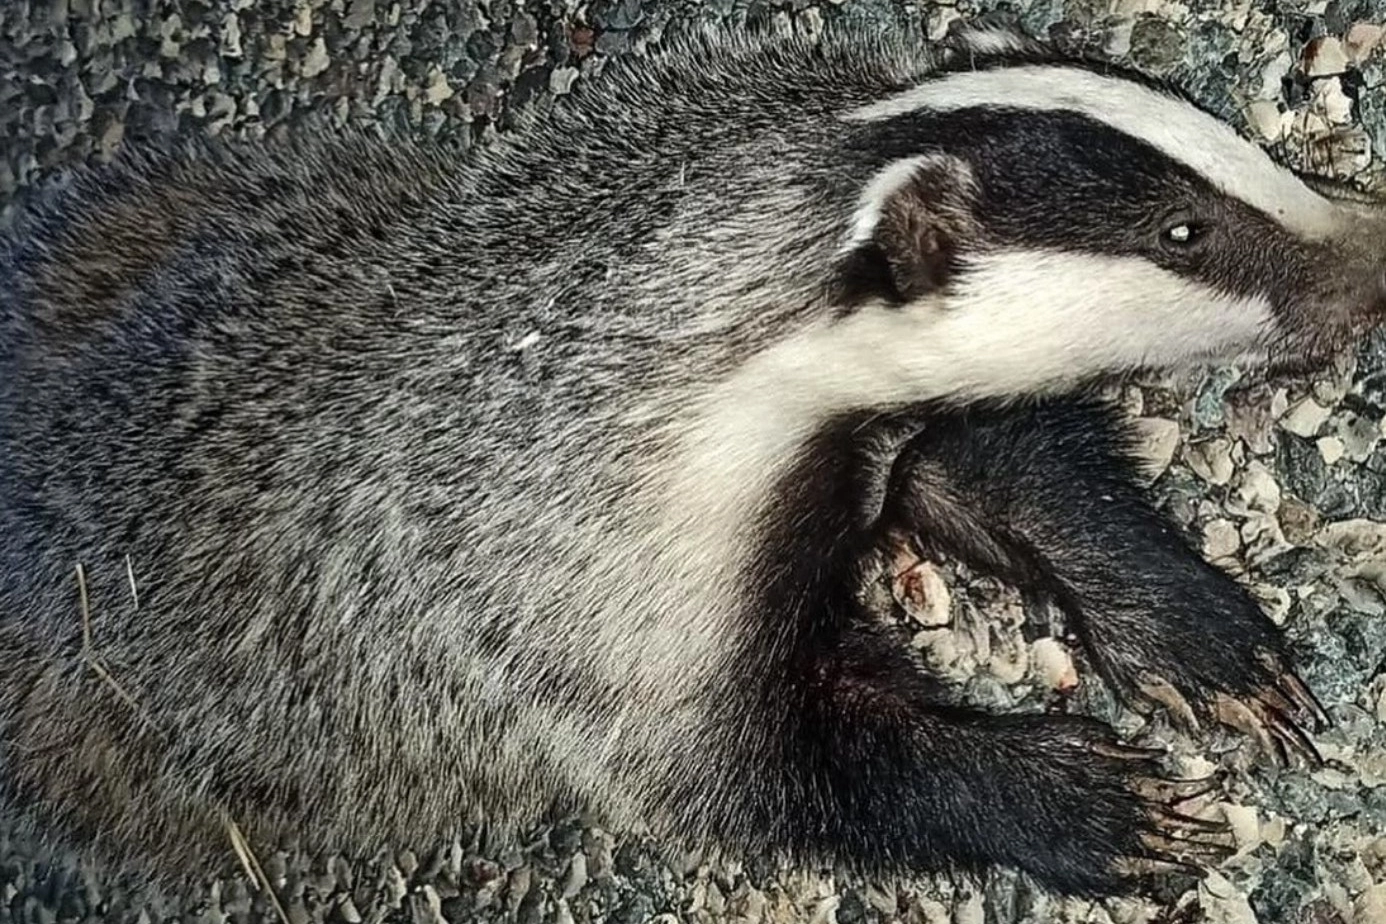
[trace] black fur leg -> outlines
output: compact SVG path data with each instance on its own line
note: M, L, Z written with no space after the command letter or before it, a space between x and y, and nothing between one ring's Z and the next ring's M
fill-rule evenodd
M1196 875L1200 864L1225 858L1231 844L1223 827L1181 814L1178 803L1206 790L1206 781L1172 782L1161 778L1149 752L1120 745L1109 726L1080 717L1024 715L995 716L944 706L933 700L930 683L902 646L876 629L856 628L823 654L800 690L798 769L821 793L822 814L793 815L790 823L810 823L789 833L791 841L853 857L868 867L981 868L998 863L1025 871L1045 887L1065 893L1097 895L1129 890L1148 874L1175 871Z
M1317 755L1299 723L1319 723L1323 712L1289 666L1282 635L1240 584L1202 559L1176 527L1154 509L1140 484L1128 428L1111 408L1093 400L1068 400L1009 410L977 409L934 416L896 459L881 524L883 530L920 536L939 549L1021 585L1043 587L1075 618L1077 631L1105 677L1132 701L1157 700L1185 718L1217 718L1260 728L1276 746L1317 761Z
M1060 716L993 716L955 706L906 645L869 616L858 595L861 562L876 539L871 530L879 490L901 445L871 429L872 421L848 420L826 430L800 454L765 515L760 556L746 575L752 604L738 656L729 663L722 710L709 718L728 759L715 762L719 776L685 780L689 788L663 800L691 812L684 828L738 836L745 844L784 847L803 856L837 859L869 871L967 869L1004 865L1025 871L1047 889L1095 896L1131 889L1148 873L1195 869L1227 851L1227 835L1218 827L1178 813L1178 803L1206 788L1207 782L1162 780L1150 752L1121 745L1112 729L1095 720ZM725 798L732 794L751 794L749 802Z

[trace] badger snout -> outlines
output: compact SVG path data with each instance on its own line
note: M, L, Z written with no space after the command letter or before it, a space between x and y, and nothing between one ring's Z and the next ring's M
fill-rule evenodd
M1348 347L1365 332L1386 323L1386 209L1375 208L1369 217L1360 204L1346 205L1345 231L1330 242L1304 250L1298 276L1305 283L1301 288L1293 284L1272 296L1277 302L1278 332L1268 351L1271 365L1280 371L1306 371L1320 366Z

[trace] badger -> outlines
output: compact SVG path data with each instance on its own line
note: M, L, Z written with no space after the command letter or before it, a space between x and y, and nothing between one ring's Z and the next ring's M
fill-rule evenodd
M0 783L11 815L108 863L177 884L233 865L229 826L261 852L290 837L311 850L425 843L477 817L498 828L573 809L673 842L885 872L1019 870L1055 892L1105 896L1218 861L1228 836L1188 807L1213 782L1171 778L1155 753L1078 714L988 714L956 701L861 590L874 561L903 541L1053 596L1103 677L1134 703L1158 694L1209 717L1230 703L1255 716L1285 751L1314 755L1311 732L1328 718L1293 670L1282 635L1235 580L1203 561L1141 488L1127 423L1090 388L1136 371L1232 360L1285 370L1321 363L1382 314L1386 222L1370 203L1298 177L1178 91L1142 75L988 27L932 43L900 30L839 25L817 39L706 29L629 60L484 148L460 153L407 138L301 137L281 145L190 141L75 172L22 216L0 252Z

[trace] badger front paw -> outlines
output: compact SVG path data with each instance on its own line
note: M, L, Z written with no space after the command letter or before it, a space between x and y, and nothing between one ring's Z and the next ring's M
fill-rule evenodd
M1164 707L1176 724L1194 732L1216 721L1249 735L1273 758L1288 764L1294 754L1313 766L1323 762L1308 732L1322 730L1329 722L1328 714L1292 668L1281 633L1235 581L1211 569L1187 584L1169 601L1131 601L1145 606L1109 608L1085 607L1080 631L1101 673L1136 708Z
M1020 868L1048 887L1067 893L1096 895L1126 892L1148 886L1161 876L1199 878L1234 852L1235 844L1226 825L1196 816L1199 800L1220 788L1217 778L1174 780L1164 775L1157 760L1163 752L1121 743L1110 728L1094 720L1070 716L997 718L993 736L979 743L988 754L991 778L1005 791L996 795L1013 807L1007 834L995 838L994 845L1007 845L1000 862Z
M1254 669L1246 669L1241 673L1255 677L1231 689L1202 686L1184 676L1172 681L1154 671L1146 671L1139 684L1138 695L1148 703L1163 707L1183 727L1196 732L1207 721L1216 721L1239 731L1256 741L1263 751L1283 764L1289 765L1296 755L1313 767L1324 762L1309 734L1323 729L1330 722L1327 713L1305 684L1288 665L1284 654L1262 650L1243 660L1259 662Z

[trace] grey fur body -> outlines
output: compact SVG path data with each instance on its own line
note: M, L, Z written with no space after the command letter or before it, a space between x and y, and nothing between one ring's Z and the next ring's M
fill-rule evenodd
M865 173L833 180L842 198L766 253L733 227L805 212L812 192L779 183L788 166L825 175L811 155L835 129L833 113L871 101L928 60L899 52L841 83L832 69L726 51L703 100L664 94L656 76L542 122L460 163L402 142L299 140L294 150L154 160L79 178L49 214L63 229L50 237L32 217L9 261L0 392L7 485L26 492L0 509L4 556L3 621L3 737L49 757L4 758L5 776L66 816L80 812L111 840L166 845L166 857L228 854L214 807L224 805L256 838L300 829L314 841L361 846L448 831L468 805L530 821L556 796L600 797L614 823L629 825L660 774L716 775L698 733L700 705L719 701L722 614L690 585L717 583L679 559L688 529L711 551L731 541L669 509L677 438L757 335L810 317ZM74 565L84 563L97 653L172 742L167 748L79 657L81 629ZM766 120L777 90L807 92L814 105ZM289 807L259 818L243 805L252 792ZM731 178L748 214L715 212ZM129 554L143 609L136 613L123 559Z
M755 550L777 515L777 489L829 421L928 402L1055 392L1093 375L1132 367L1131 351L1158 364L1205 355L1147 343L998 377L986 361L943 368L967 343L944 345L928 375L875 353L878 321L845 319L838 272L869 186L894 157L858 139L876 123L842 118L909 89L936 66L929 48L849 34L813 52L796 41L705 39L625 71L490 148L461 157L403 142L301 140L286 150L219 151L203 146L80 175L20 225L0 264L0 781L35 822L171 876L229 864L223 812L261 846L293 834L313 848L426 842L476 813L499 825L531 820L552 806L596 805L607 823L768 851L786 844L760 817L814 813L815 794L760 786L787 753L749 678L770 671L793 640L747 603L747 585L770 578ZM1302 302L1276 308L1279 344L1338 345L1341 324L1285 320ZM85 660L76 566L83 565L94 653L133 704ZM1210 353L1273 353L1246 324ZM964 241L971 221L941 196L935 219Z

